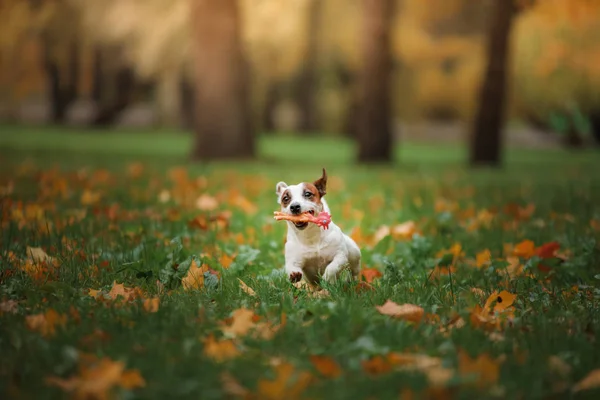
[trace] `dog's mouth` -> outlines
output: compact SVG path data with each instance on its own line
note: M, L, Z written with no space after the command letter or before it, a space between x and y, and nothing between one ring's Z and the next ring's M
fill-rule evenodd
M294 225L297 229L301 230L305 229L308 225L308 222L296 222L298 223L294 223ZM313 216L314 216L315 213L314 210L313 210L306 211Z

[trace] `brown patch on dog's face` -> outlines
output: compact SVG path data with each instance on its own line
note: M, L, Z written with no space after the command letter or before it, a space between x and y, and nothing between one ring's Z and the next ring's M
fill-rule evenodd
M284 191L281 197L281 204L283 208L287 207L290 203L292 199L290 194L289 189L288 189Z
M315 185L311 183L304 183L303 186L304 184L303 196L306 201L310 201L316 204L322 203L321 202L321 195L319 191Z

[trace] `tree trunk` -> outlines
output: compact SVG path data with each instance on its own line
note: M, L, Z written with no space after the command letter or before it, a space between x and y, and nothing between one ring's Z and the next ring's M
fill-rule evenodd
M192 10L195 59L196 109L195 143L192 152L192 159L212 159L253 157L255 152L254 137L249 103L248 66L244 59L241 38L241 20L237 0L194 0Z
M296 93L296 101L300 112L299 123L299 130L303 132L315 133L318 127L317 112L315 101L315 95L317 84L317 66L318 62L317 58L318 48L319 30L320 24L319 20L321 11L322 0L310 0L308 7L308 21L306 51L304 58L303 64L297 84Z
M262 114L261 123L262 127L261 128L263 132L270 134L274 133L276 129L275 119L274 117L276 108L279 103L281 99L281 90L280 85L277 81L273 81L268 83Z
M187 76L183 73L180 80L180 104L181 108L182 124L183 129L188 130L193 130L195 125L195 119L194 115L195 103L194 89L192 84Z
M362 48L363 68L359 77L359 98L358 102L359 120L357 135L359 150L357 159L361 162L390 162L393 157L393 142L391 118L391 95L390 90L391 84L392 58L390 46L390 29L393 13L394 0L362 0L362 7L363 17Z
M66 114L68 107L75 99L77 95L77 87L79 79L78 56L78 48L75 42L70 45L68 55L66 80L61 78L66 74L61 74L60 65L53 57L51 53L51 47L48 40L45 40L44 53L44 62L47 75L49 82L49 92L51 108L51 121L58 124L65 122Z
M589 115L590 120L592 137L594 138L596 145L600 146L600 110L598 110Z
M107 99L103 99L100 103L99 111L93 123L96 126L106 126L114 123L119 114L123 111L133 102L135 86L136 86L135 75L133 69L129 67L122 67L117 72L113 82L105 77L101 78L104 82L108 81L114 84L114 97Z
M487 47L487 63L479 98L479 107L475 116L470 149L470 165L486 165L497 166L501 164L502 141L502 134L505 122L505 109L509 62L509 41L512 22L516 9L513 0L495 0L495 4L492 10L492 18Z

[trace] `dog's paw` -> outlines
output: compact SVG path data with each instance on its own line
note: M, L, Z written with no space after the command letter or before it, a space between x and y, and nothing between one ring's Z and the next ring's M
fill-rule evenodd
M294 272L290 274L289 277L291 283L295 283L299 282L302 278L303 276L301 272Z

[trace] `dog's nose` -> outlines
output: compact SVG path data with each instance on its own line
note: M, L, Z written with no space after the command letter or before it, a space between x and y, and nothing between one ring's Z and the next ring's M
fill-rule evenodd
M300 204L295 203L290 206L290 211L294 214L300 214L301 208Z

